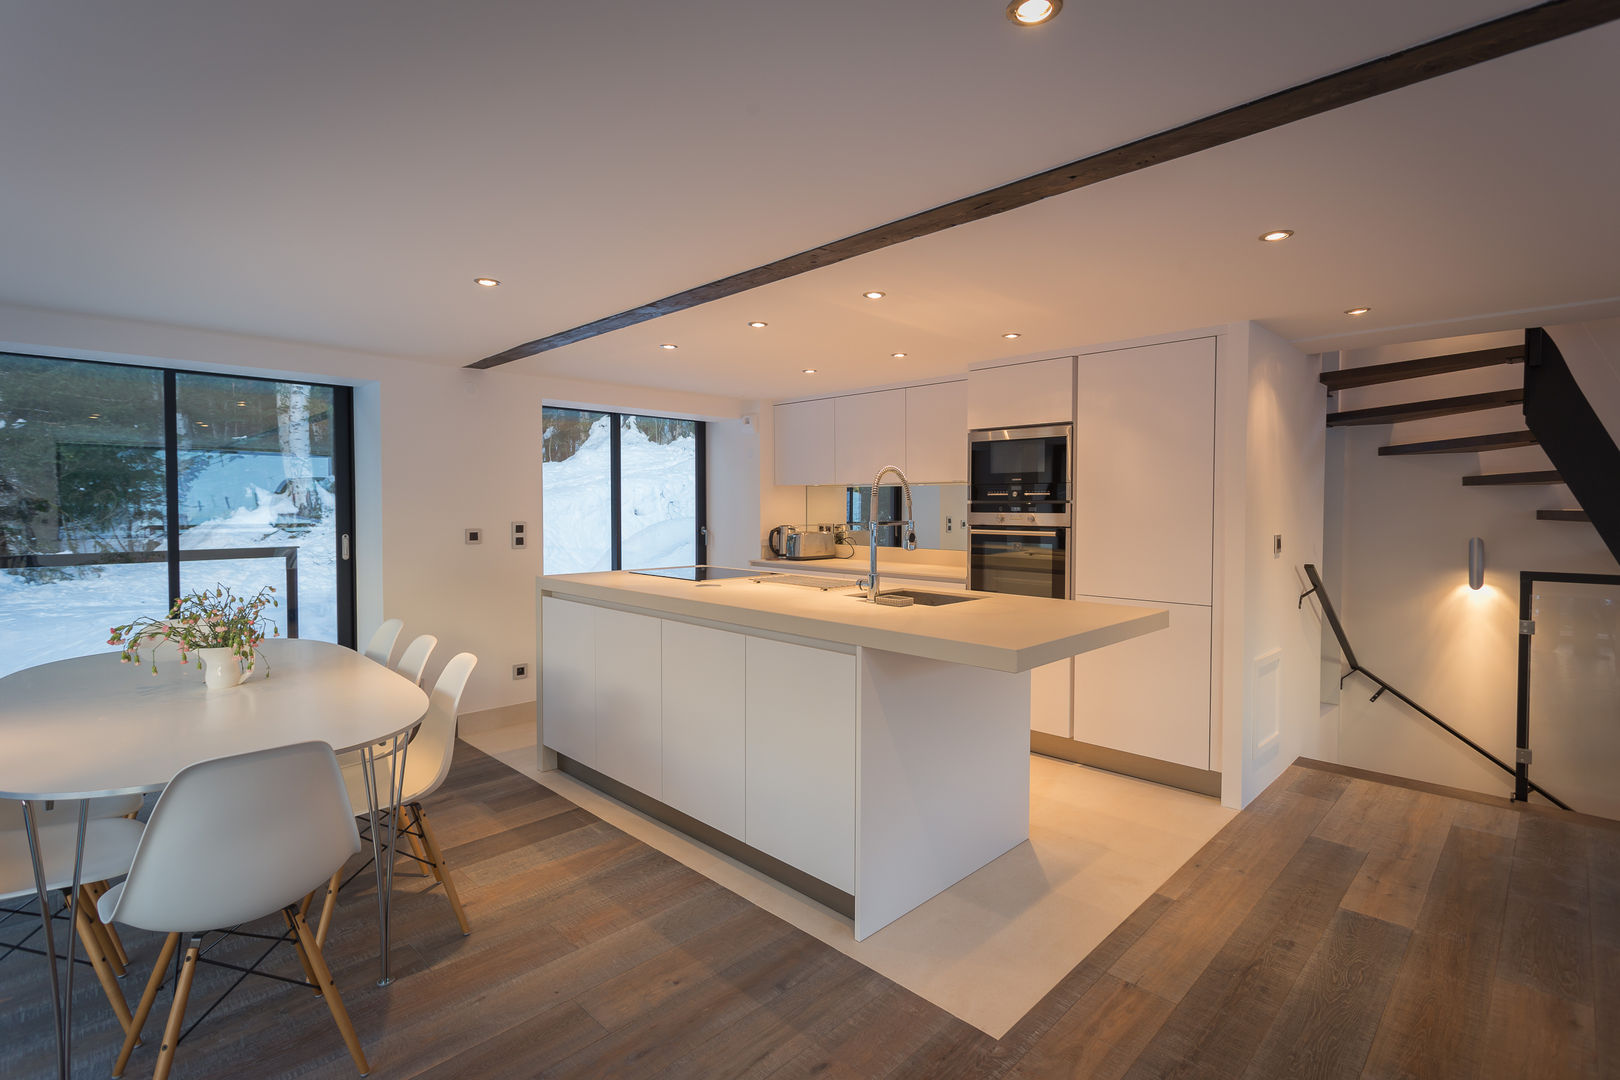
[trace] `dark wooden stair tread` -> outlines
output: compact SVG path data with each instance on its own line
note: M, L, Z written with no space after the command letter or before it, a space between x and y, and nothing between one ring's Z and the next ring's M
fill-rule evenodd
M1324 372L1318 378L1331 391L1416 378L1448 372L1523 362L1525 351L1523 344L1510 346Z
M1391 456L1396 455L1424 454L1469 453L1536 445L1538 439L1529 430L1522 430L1402 444L1386 445L1378 449L1379 455Z
M1463 486L1532 485L1555 484L1564 483L1561 475L1555 470L1510 472L1482 474L1463 476L1462 481Z
M1395 423L1504 407L1523 403L1524 397L1522 386L1488 392L1329 413L1326 420L1329 427Z
M1585 510L1577 509L1543 509L1537 511L1537 519L1548 521L1581 522L1590 522L1590 516Z

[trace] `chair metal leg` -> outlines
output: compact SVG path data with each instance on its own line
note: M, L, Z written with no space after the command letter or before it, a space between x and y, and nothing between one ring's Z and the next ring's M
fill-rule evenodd
M183 961L166 1025L154 1073L154 1080L166 1080L171 1068L176 1047L181 1034L184 1014L201 947L201 937L192 937Z
M451 876L421 804L413 803L410 808L415 822L420 825L423 840L433 872L442 886L463 934L470 934L470 927Z
M318 945L323 948L330 928L331 919L334 911L341 882L343 868L341 866L334 873L328 883L326 894L323 901L315 935Z
M81 901L74 914L75 928L84 947L87 956L107 998L124 1031L128 1033L132 1023L132 1017L126 1000L119 986L102 938L96 931L98 921ZM87 895L81 889L81 895Z
M289 912L302 957L314 974L317 986L325 1001L361 1076L369 1074L369 1066L356 1031L332 979L320 947L303 916L295 911Z
M117 1078L122 1076L132 1051L140 1041L140 1033L149 1015L164 980L167 968L173 958L180 937L180 933L170 933L166 937L130 1026L126 1030L126 1036L120 1053L112 1070L112 1077Z

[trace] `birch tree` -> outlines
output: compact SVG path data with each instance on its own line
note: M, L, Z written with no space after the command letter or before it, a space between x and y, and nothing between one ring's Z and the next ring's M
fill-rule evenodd
M321 505L311 461L309 386L297 383L277 383L277 423L279 444L288 481L288 492L294 503L296 513L301 517L313 520L321 518Z

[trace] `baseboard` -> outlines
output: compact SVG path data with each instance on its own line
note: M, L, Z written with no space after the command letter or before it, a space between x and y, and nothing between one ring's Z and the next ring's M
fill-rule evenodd
M536 702L532 700L458 715L457 725L460 731L472 733L525 723L532 725L536 722Z
M1126 775L1216 798L1221 796L1221 772L1204 770L1038 732L1031 731L1031 749L1034 753Z

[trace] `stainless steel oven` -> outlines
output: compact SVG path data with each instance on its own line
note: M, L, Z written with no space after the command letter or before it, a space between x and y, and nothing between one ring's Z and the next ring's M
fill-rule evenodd
M1070 597L1070 574L1069 529L1065 527L1011 527L970 525L969 530L969 586L970 590L1066 599Z
M1067 525L1070 499L1070 450L1072 425L1062 424L975 430L970 432L970 479L968 524L1016 524Z

